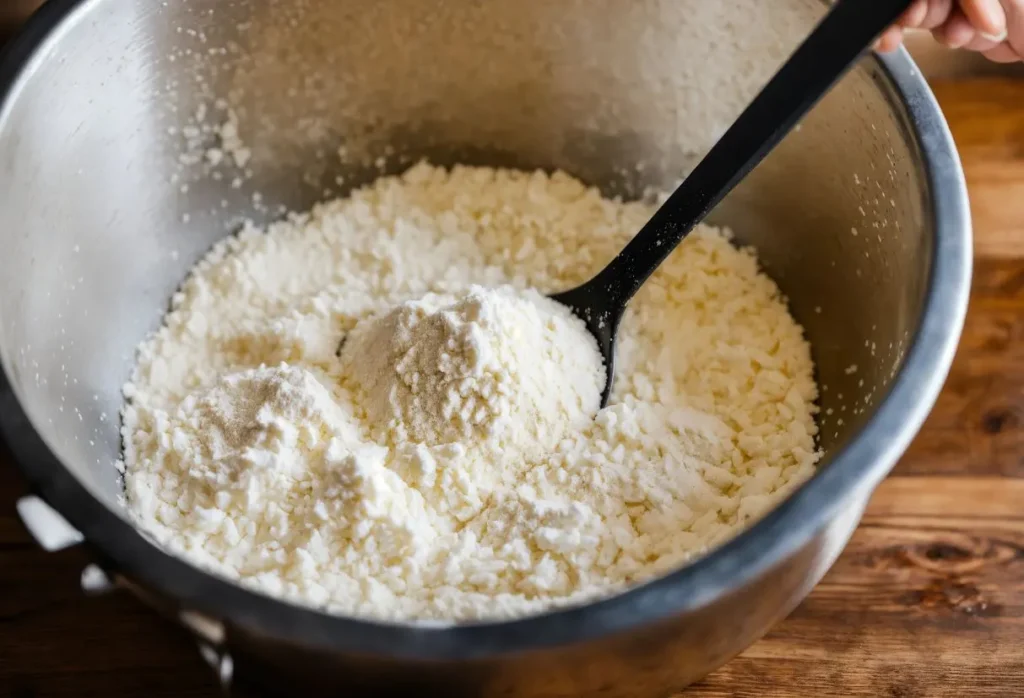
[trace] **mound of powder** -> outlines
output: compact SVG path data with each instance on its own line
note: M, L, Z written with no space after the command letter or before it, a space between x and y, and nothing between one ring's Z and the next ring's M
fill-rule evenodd
M605 380L602 359L595 341L582 322L568 308L531 290L519 291L507 286L491 290L474 285L461 297L434 294L402 304L386 314L360 322L346 339L343 356L376 433L395 443L410 441L429 445L484 440L526 451L548 451L573 429L582 428L597 413Z
M774 283L760 272L753 251L733 247L728 232L700 225L635 296L620 328L615 381L608 407L597 410L604 375L596 348L580 322L543 295L577 286L607 262L652 214L650 205L610 200L566 175L460 167L450 171L420 163L400 177L390 177L261 230L251 226L216 246L183 284L162 327L141 346L123 414L126 504L136 524L170 550L246 587L337 613L392 620L456 620L516 617L605 596L676 568L741 531L814 472L816 390L809 347Z
M177 527L155 529L158 539L171 549L256 582L261 587L278 593L283 589L277 566L296 553L299 574L314 558L325 562L337 544L356 550L361 541L371 548L364 553L390 559L415 554L445 526L431 521L420 494L385 465L387 450L360 440L356 417L339 403L311 371L282 364L226 374L211 387L186 397L170 415L159 414L153 433L159 441L145 448L159 459L158 470L148 472L141 466L129 489L136 510L149 506ZM332 534L325 542L310 523L330 522ZM313 584L305 592L326 601L328 595ZM176 498L169 508L156 490Z
M188 396L173 413L167 428L174 462L184 476L205 482L222 492L224 488L239 486L244 489L257 481L256 473L267 472L278 478L292 477L308 467L311 458L322 458L326 446L324 434L338 432L351 422L324 387L306 370L282 365L275 368L261 368L223 376L213 387Z

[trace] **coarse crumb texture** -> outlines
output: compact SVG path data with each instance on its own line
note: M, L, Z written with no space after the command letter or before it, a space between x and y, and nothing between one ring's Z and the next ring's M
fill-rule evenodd
M604 376L600 356L581 322L540 294L577 286L610 259L653 212L649 204L611 201L566 174L421 165L258 231L253 225L218 245L195 269L174 299L164 326L142 345L123 409L127 503L136 523L171 551L251 588L338 613L383 619L452 621L520 616L604 596L671 570L736 534L814 472L816 390L809 347L774 283L759 271L754 252L731 245L728 232L701 225L639 292L622 323L611 403L598 411Z

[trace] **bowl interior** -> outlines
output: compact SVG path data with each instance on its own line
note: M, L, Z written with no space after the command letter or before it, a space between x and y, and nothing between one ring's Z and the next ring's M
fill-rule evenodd
M425 157L444 165L459 162L563 169L611 193L632 197L673 186L819 18L824 5L816 0L706 2L702 0L590 0L586 3L539 0L416 0L320 2L95 0L77 4L16 79L0 114L0 227L4 232L4 254L0 256L0 355L15 392L38 432L63 463L112 510L120 511L118 474L120 386L128 377L138 341L158 326L169 298L194 262L245 218L270 220ZM919 319L930 270L933 221L914 131L876 60L865 60L712 216L733 228L739 243L757 246L764 267L783 289L812 343L821 385L820 443L826 459L856 434L884 396Z

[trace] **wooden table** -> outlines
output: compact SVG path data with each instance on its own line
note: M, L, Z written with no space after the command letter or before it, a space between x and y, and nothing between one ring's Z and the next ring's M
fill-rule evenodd
M937 86L965 161L975 214L977 261L970 313L962 345L946 388L925 428L891 477L880 487L849 547L811 596L767 637L682 696L691 697L860 696L904 698L1024 696L1024 158L1024 83L994 80ZM11 466L0 463L0 696L20 698L62 696L214 697L217 693L212 677L188 638L160 620L126 593L85 600L78 587L78 575L89 559L78 549L44 555L23 531L12 507L23 486Z

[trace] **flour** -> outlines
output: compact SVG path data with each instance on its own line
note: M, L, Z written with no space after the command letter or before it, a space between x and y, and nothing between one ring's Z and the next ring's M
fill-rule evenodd
M217 574L264 592L337 613L393 620L456 620L515 617L604 596L677 568L740 531L813 473L816 389L808 346L773 282L759 272L753 252L732 247L726 232L701 225L634 298L620 330L616 378L608 408L597 409L604 378L600 357L583 324L543 295L576 286L605 264L651 215L650 205L609 200L566 175L461 167L448 171L421 163L400 177L391 177L259 231L251 225L210 252L176 294L164 326L142 345L123 414L127 504L137 524L170 550Z
M432 445L472 440L487 440L519 449L540 452L552 449L571 429L583 427L597 413L604 384L603 362L595 342L582 321L567 308L532 291L519 292L506 287L495 290L473 287L462 297L435 295L402 304L382 317L359 323L345 344L346 371L360 387L369 416L381 438Z
M215 130L220 146L206 150L206 158L214 166L218 165L226 156L230 156L236 167L245 169L251 158L252 154L251 150L240 137L238 117L234 110L227 109L226 118Z

